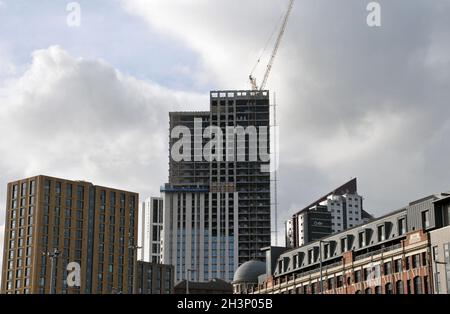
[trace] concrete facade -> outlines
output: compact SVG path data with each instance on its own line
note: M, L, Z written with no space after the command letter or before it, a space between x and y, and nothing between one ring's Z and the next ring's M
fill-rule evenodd
M235 134L227 135L223 143L224 159L216 159L206 160L204 147L210 140L204 137L209 127L219 127L223 134L227 134L227 128L270 128L270 108L268 91L212 91L210 95L210 112L170 112L170 132L181 125L189 131L198 142L192 141L190 150L193 160L176 161L170 156L169 182L160 189L164 200L164 224L162 242L162 262L174 264L176 282L188 278L192 281L207 281L216 278L231 282L235 270L241 264L254 258L264 259L261 248L270 245L271 237L271 185L270 172L262 171L263 167L270 165L270 161L250 159L250 145L257 144L258 152L264 148L260 142L254 144L248 134L242 140ZM170 137L170 146L171 152L178 139ZM270 133L264 144L270 153ZM202 122L198 126L198 118Z

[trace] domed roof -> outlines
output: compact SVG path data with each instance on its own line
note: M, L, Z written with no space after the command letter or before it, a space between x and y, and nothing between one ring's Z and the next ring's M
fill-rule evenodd
M238 267L234 275L233 284L245 282L248 283L258 283L258 276L266 273L266 264L263 262L255 260L251 260L244 263Z

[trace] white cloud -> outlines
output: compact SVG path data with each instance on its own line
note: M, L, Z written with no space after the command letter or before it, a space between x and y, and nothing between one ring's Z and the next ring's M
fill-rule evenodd
M285 218L294 210L353 176L358 176L361 190L366 200L366 209L380 214L425 194L449 189L448 174L445 170L450 147L446 143L450 129L450 117L448 80L450 71L448 40L450 6L443 1L427 2L419 0L381 1L383 12L383 26L376 30L367 28L365 4L358 0L331 3L327 0L318 0L313 2L297 1L268 85L277 95L281 130L280 217ZM200 104L207 110L207 95L178 92L122 74L103 61L76 59L57 46L34 52L32 62L20 77L21 67L11 62L8 54L0 55L0 131L3 135L0 139L0 187L5 187L7 181L41 173L69 178L91 180L95 183L136 190L146 195L158 192L158 186L167 180L167 111L175 109L193 110ZM209 82L221 89L248 88L247 77L266 39L286 7L288 1L256 0L190 0L121 0L127 11L140 16L161 34L173 34L198 53L204 63L200 73L192 73L192 65L179 64L167 70L175 75L193 75L200 83ZM4 204L4 193L0 193L0 204ZM2 77L16 76L2 83ZM259 80L264 66L263 62L258 73Z
M450 58L448 52L448 37L450 5L444 1L428 2L418 1L380 1L383 10L382 27L378 29L368 28L366 22L366 4L358 0L341 2L319 1L297 1L267 87L277 92L278 112L281 131L280 156L280 208L284 216L351 177L357 176L366 201L366 209L379 215L426 194L449 189L448 172L445 176L446 162L438 157L448 155L450 147L442 142L442 133L449 130L450 118L448 79L450 71ZM288 1L255 0L241 1L217 0L154 0L121 0L127 11L146 20L151 28L176 36L198 52L203 62L203 76L212 80L219 89L248 88L247 76L268 36L287 5ZM262 62L258 76L259 80L266 63ZM430 152L441 150L437 155Z
M276 1L262 0L232 1L219 1L197 0L188 1L178 0L155 0L150 2L143 0L122 0L123 5L129 12L145 18L152 26L161 32L175 35L200 54L204 63L204 72L198 75L204 81L214 82L219 88L224 89L248 88L247 77L266 39L266 34L272 31L274 24L278 21L281 14L286 7L286 3Z
M141 81L129 76L125 76L103 61L78 59L71 56L61 48L55 46L34 52L32 61L27 70L20 78L8 80L0 89L0 133L5 135L0 138L0 170L2 174L0 185L4 189L8 181L39 174L46 174L71 179L79 179L91 181L96 184L101 184L140 192L142 198L151 194L159 194L159 186L167 180L168 111L173 110L185 110L203 106L207 108L208 99L203 95L173 91L152 83ZM4 204L4 192L0 201Z
M11 60L11 58L10 54L4 46L0 45L0 82L4 79L13 75L15 75L17 70L15 65L14 64ZM1 4L0 7L1 9Z

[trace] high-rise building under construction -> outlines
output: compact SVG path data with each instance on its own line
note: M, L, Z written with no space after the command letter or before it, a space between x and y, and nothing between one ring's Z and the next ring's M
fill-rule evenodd
M260 249L271 244L271 186L270 163L270 107L268 91L213 91L210 95L210 111L198 112L170 112L170 145L169 182L161 188L164 200L164 225L162 239L162 263L175 265L175 281L186 279L197 281L206 281L215 278L231 281L236 268L245 261L263 258Z

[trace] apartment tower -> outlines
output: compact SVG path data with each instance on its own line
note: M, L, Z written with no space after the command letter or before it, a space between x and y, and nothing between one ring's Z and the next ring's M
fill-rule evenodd
M37 176L9 183L7 189L6 219L1 291L8 294L38 294L59 293L63 294L132 293L137 233L137 214L138 194L134 193L95 185L82 181L72 181L44 176ZM80 265L79 274L79 283L72 287L68 285L68 277L76 268L73 263Z
M163 226L163 199L158 197L149 197L141 205L140 222L141 226L140 255L140 260L142 261L154 263L160 263L161 260L160 255L161 240L160 236Z
M271 178L269 170L270 164L270 116L269 91L213 91L210 95L210 111L198 112L170 112L170 143L169 182L161 188L164 200L164 223L162 243L162 262L175 265L175 277L177 282L187 278L193 281L208 281L216 278L228 281L232 280L234 272L240 264L252 259L263 259L260 249L269 245L271 241ZM185 141L188 136L181 137L179 133L188 134L192 140L184 143L183 149L179 149L180 141ZM181 153L186 158L182 159L174 156L174 151ZM216 145L210 145L212 139L216 139Z

